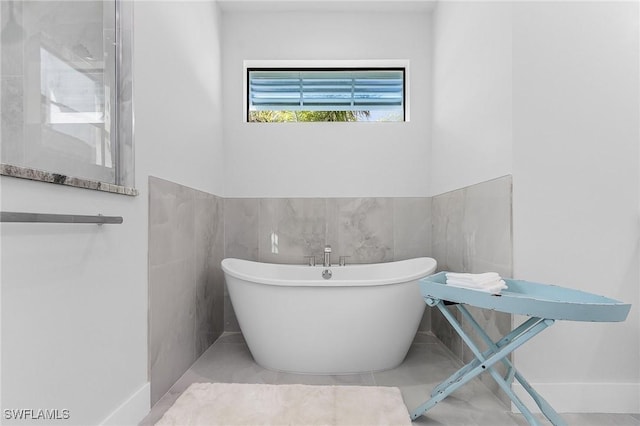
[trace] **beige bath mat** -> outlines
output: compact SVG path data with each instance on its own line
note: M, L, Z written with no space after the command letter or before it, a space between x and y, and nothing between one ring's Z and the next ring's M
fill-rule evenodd
M399 389L394 387L349 386L274 385L260 384L195 383L190 386L155 425L162 426L266 425L343 425L347 426L364 425L410 425L411 421Z

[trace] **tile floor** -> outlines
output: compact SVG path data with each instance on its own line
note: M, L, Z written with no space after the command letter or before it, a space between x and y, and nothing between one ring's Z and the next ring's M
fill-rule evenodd
M422 333L417 336L404 362L397 368L386 371L353 375L333 376L301 375L271 371L263 368L254 362L241 333L226 333L211 346L156 404L139 426L153 425L192 382L222 382L284 384L352 385L396 386L400 388L408 409L413 409L425 400L432 388L458 369L461 365L444 345L434 335ZM479 426L528 425L521 415L511 413L478 379L474 379L414 422L417 425L475 425ZM640 414L562 414L569 425L590 426L616 425L621 426L640 426ZM541 424L549 424L541 415Z

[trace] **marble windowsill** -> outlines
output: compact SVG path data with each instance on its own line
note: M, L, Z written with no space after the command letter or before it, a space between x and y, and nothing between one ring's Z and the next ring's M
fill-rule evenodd
M132 196L138 195L138 190L132 187L128 187L81 178L73 177L55 173L34 169L5 164L0 164L0 175L26 179L75 187L80 188L95 190Z

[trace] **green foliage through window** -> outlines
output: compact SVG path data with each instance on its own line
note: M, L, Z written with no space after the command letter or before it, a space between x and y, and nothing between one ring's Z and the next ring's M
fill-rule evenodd
M344 122L367 121L371 115L369 111L281 111L266 110L262 111L249 111L249 121L252 122Z

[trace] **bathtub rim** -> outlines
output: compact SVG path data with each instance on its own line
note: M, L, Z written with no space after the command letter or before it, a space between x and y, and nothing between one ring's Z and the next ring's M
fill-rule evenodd
M256 275L239 271L237 267L233 269L234 265L248 264L254 267L281 268L306 270L313 268L320 270L324 269L323 265L310 266L294 264L281 264L255 261L229 257L221 260L221 267L225 273L249 283L288 287L334 287L357 286L362 287L401 284L417 280L435 273L437 266L437 261L430 257L420 257L402 260L387 262L360 264L350 264L345 266L331 265L331 269L345 268L358 269L384 266L395 268L406 266L405 272L381 278L370 279L290 279L261 277Z

